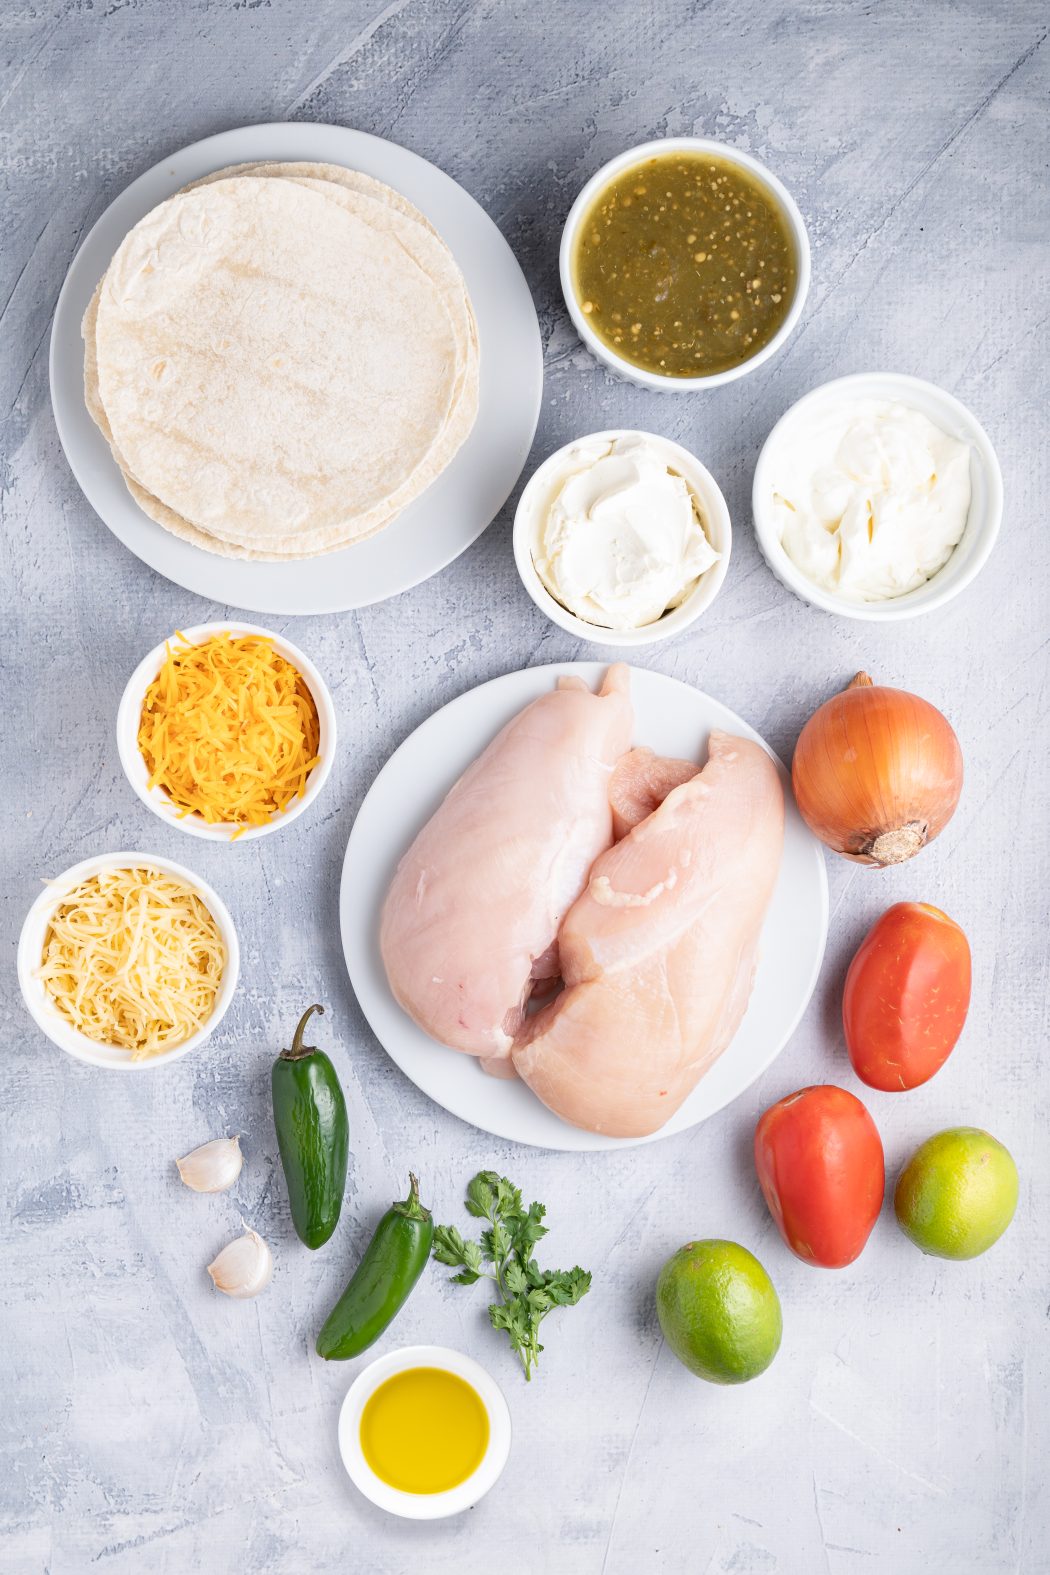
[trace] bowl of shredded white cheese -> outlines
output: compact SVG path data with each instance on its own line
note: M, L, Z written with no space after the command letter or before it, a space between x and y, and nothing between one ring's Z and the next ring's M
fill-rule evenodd
M759 547L777 578L799 597L829 612L867 621L895 621L940 608L972 582L992 550L1002 518L1002 480L994 448L975 416L953 396L934 385L903 374L860 374L825 383L790 407L770 433L759 456L753 487L753 514Z
M239 944L229 911L214 889L185 867L151 854L125 851L85 860L47 882L27 913L18 945L17 970L24 1001L35 1022L54 1044L83 1063L120 1070L138 1070L168 1063L200 1045L217 1027L233 998L239 971Z

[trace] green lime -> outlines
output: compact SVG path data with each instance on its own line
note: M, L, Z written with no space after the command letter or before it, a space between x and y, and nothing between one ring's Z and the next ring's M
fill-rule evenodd
M1012 1221L1018 1198L1018 1173L1010 1152L986 1131L970 1127L956 1127L931 1136L915 1151L898 1178L894 1198L897 1220L903 1232L926 1254L963 1261L981 1255L997 1241Z
M691 1372L715 1384L743 1383L758 1376L769 1366L781 1345L782 1315L778 1295L764 1267L747 1249L734 1242L716 1239L688 1243L669 1259L659 1274L656 1290L657 1311L662 1331L671 1349Z

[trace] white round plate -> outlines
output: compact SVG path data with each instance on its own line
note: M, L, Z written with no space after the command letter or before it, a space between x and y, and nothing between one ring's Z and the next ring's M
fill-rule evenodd
M538 419L542 387L542 350L536 314L527 284L505 239L477 202L451 178L414 153L366 133L333 126L277 123L241 128L210 137L168 157L128 186L98 220L74 258L57 303L51 338L50 385L57 428L69 465L92 507L125 546L167 579L218 603L270 614L318 614L351 609L389 598L436 574L477 539L505 503L528 457ZM81 319L99 280L127 232L155 206L187 184L219 168L250 161L303 161L341 164L386 182L419 208L444 238L464 275L477 320L481 352L479 414L471 434L443 474L385 530L357 545L315 558L280 562L242 561L207 553L165 531L138 508L84 402Z
M499 1137L556 1150L593 1151L651 1141L680 1132L709 1117L743 1093L770 1064L789 1039L811 998L822 960L828 925L828 888L822 849L803 824L792 799L789 776L779 761L787 806L782 868L763 929L756 981L747 1012L733 1042L661 1131L639 1140L613 1138L576 1129L555 1116L518 1080L500 1080L483 1073L476 1059L436 1044L403 1013L390 992L378 947L378 916L398 860L464 769L521 708L552 689L559 673L576 672L595 689L609 664L587 662L540 666L503 676L469 691L434 714L406 739L375 778L352 828L343 869L340 896L341 935L350 978L366 1018L385 1050L416 1086L452 1114ZM653 671L631 667L636 742L672 756L701 759L712 727L764 742L757 733L732 711L693 687Z

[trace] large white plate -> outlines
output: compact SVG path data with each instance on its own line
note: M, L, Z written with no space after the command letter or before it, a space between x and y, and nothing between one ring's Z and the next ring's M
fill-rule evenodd
M581 1131L559 1120L521 1082L498 1080L483 1073L475 1059L434 1043L400 1010L389 989L378 949L378 913L397 862L463 770L515 713L552 687L560 672L576 671L595 687L608 664L577 663L542 666L506 675L469 691L431 716L397 750L378 775L361 806L348 843L340 891L341 934L350 977L365 1016L386 1052L420 1089L453 1114L497 1136L552 1149L593 1150L627 1146L635 1142ZM709 1117L741 1094L770 1064L793 1033L812 994L823 956L828 924L828 890L823 853L795 809L787 773L778 760L784 782L787 813L782 867L761 938L759 967L748 1011L731 1045L663 1129L643 1142L680 1132ZM727 708L691 686L649 670L631 668L636 742L673 756L702 758L709 731L715 726L766 744L754 730Z
M536 430L542 389L542 349L534 306L521 270L500 232L473 198L445 174L412 152L365 133L332 126L276 123L243 128L205 139L171 156L138 178L110 205L84 241L71 266L57 303L51 339L50 382L57 429L73 474L98 515L132 552L168 579L213 601L265 613L312 614L350 609L386 599L434 575L468 547L500 511L525 463ZM318 558L279 563L234 560L207 553L173 536L142 513L129 494L106 443L87 412L83 395L82 316L99 279L128 230L155 206L187 183L224 166L256 160L325 162L345 165L386 182L414 203L442 235L463 272L477 318L481 351L479 415L472 433L444 473L388 528L361 544Z

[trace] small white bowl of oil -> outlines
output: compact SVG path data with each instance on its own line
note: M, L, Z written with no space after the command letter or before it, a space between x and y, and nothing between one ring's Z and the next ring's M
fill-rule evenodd
M354 1485L377 1506L400 1517L420 1520L444 1518L473 1507L494 1485L508 1462L512 1433L509 1409L501 1389L481 1365L469 1357L446 1347L419 1345L396 1350L374 1360L356 1377L344 1400L339 1416L338 1441L343 1463Z

